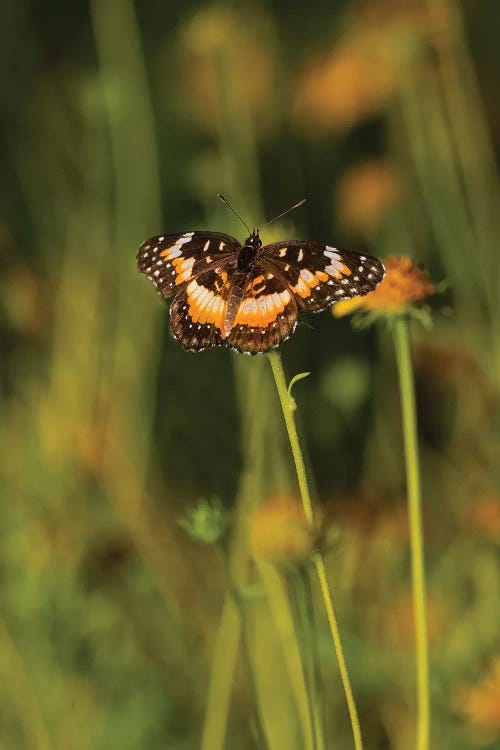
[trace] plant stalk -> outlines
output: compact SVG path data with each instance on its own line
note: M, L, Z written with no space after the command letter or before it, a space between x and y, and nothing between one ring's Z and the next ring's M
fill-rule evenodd
M429 750L430 722L429 671L425 575L423 545L420 474L418 448L414 381L410 350L408 321L401 317L396 320L393 327L400 391L405 457L411 551L413 599L415 623L417 690L417 750Z
M276 350L268 354L280 401L292 452L305 516L312 529L315 525L313 511L303 456L297 432L294 415L296 405L294 400L288 391L281 356ZM317 552L314 558L314 564L317 572L333 643L340 671L343 686L346 698L353 734L355 750L363 750L361 731L357 711L346 664L331 591L326 574L326 570L321 552Z

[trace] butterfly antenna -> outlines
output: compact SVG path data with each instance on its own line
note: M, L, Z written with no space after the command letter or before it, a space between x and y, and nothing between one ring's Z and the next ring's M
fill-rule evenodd
M234 209L225 198L222 194L218 193L218 197L232 212L240 221L246 228L249 233L250 234L252 233L251 232L248 226Z
M307 201L304 197L303 199L294 205L289 208L285 211L266 223L266 225L270 224L284 216L302 205Z

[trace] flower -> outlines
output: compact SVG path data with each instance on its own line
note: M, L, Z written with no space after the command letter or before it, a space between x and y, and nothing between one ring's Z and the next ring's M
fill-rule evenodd
M370 2L368 8L373 12L347 14L344 23L345 30L335 46L310 56L298 77L293 105L293 113L297 127L310 134L323 134L351 127L363 120L383 111L400 86L402 72L418 52L426 31L425 14L417 7L408 10L408 2L402 3L400 7L390 8Z
M500 496L492 493L476 497L473 501L468 513L466 514L467 528L489 539L496 544L500 544Z
M421 303L437 291L425 271L418 267L409 256L394 256L387 258L384 262L386 273L384 278L375 290L364 296L358 296L336 303L332 308L332 312L337 318L357 310L387 314L395 314L407 312L416 303Z
M456 711L464 717L471 731L482 736L487 743L492 742L500 737L500 657L497 657L488 671L476 684L464 686L458 689L453 698L453 703Z
M392 603L385 606L381 616L382 632L384 637L390 646L403 650L413 650L415 646L415 627L414 604L412 591L405 589L397 594ZM427 631L430 647L437 647L443 640L449 620L449 615L445 600L437 594L429 593L426 598L427 626Z
M295 121L300 128L310 133L321 133L349 127L382 108L396 87L395 69L391 65L373 55L373 51L361 44L359 39L346 39L335 48L329 51L314 55L307 63L299 78L293 106Z
M251 548L254 556L278 564L289 564L305 562L313 553L316 546L316 532L306 520L301 504L295 497L278 495L269 499L253 514L250 527L250 536Z
M393 167L387 162L373 159L362 162L351 167L342 177L337 187L335 199L339 220L344 227L349 230L359 231L370 234L379 227L384 218L397 202L401 192L401 186L399 178Z

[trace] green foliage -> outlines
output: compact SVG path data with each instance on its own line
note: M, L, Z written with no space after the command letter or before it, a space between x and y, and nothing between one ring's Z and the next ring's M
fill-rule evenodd
M215 196L222 191L252 226L307 195L307 207L262 230L263 240L304 237L379 255L407 253L450 284L433 309L433 327L412 326L428 594L433 746L446 750L498 747L500 728L491 707L498 705L499 540L500 360L498 104L491 70L500 63L493 4L462 13L456 0L436 4L433 13L409 12L403 0L372 16L354 3L321 3L304 13L303 3L274 4L272 9L193 3L146 3L118 0L72 3L19 0L2 8L0 59L2 106L0 249L1 421L0 748L20 750L196 750L302 749L321 742L311 729L310 680L317 663L327 748L353 747L342 687L316 585L305 589L306 603L297 615L292 581L259 568L251 558L248 525L255 509L271 497L297 498L296 480L267 358L242 358L224 351L186 355L168 334L168 311L135 270L135 250L151 234L207 228L242 236L242 228ZM358 332L326 312L301 325L282 350L292 389L308 374L298 414L315 500L336 543L323 545L366 748L413 748L415 720L413 619L400 410L393 352L381 326ZM226 533L229 512L232 532L226 535L227 569L208 546L192 544L177 522L208 543ZM185 516L197 498L215 496L224 504L205 501Z

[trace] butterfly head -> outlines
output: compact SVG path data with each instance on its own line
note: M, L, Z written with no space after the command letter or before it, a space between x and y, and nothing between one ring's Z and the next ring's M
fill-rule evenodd
M259 235L259 230L254 230L245 241L238 255L237 266L238 271L243 272L249 272L252 268L257 258L258 252L262 245L262 242Z

